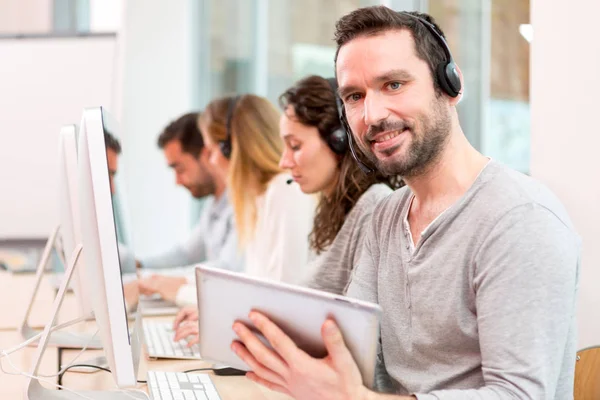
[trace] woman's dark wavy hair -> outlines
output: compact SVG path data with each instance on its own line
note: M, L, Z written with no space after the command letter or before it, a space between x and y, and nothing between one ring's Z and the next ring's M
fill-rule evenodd
M322 196L317 207L314 219L313 229L309 238L311 248L318 254L325 250L331 244L342 227L348 214L361 196L371 185L378 183L384 183L394 190L404 185L399 177L387 177L378 172L366 174L361 170L349 151L342 155L338 155L338 164L339 172L336 184L331 196ZM300 123L317 128L323 140L332 132L341 126L337 108L335 95L331 86L325 78L318 76L309 76L299 81L292 87L286 90L279 98L279 103L282 109L293 108L296 117ZM359 148L354 148L361 160L365 158L361 153Z

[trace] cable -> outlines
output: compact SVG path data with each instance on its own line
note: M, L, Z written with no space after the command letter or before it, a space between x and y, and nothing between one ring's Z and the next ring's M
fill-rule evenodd
M72 364L63 369L62 374L61 372L58 376L57 382L58 384L62 384L64 374L71 368L82 367L94 368L100 370L105 371L111 373L110 369L103 367L95 365L85 364Z
M51 375L41 375L35 376L20 370L11 360L9 355L25 347L31 343L39 339L45 332L45 330L18 345L8 349L0 351L0 371L7 375L20 376L24 376L69 392L77 396L87 400L95 400L62 385L62 376L70 369L79 365L73 364L87 349L90 343L98 333L98 329L72 361L71 364L62 369L58 373ZM94 314L90 314L55 326L50 328L49 333L89 319ZM138 392L142 394L144 399L149 399L149 396L144 392L138 389L131 389L127 390L119 390L132 399L139 400L139 396L130 395L129 392ZM5 356L11 367L15 372L6 371L3 366L2 360ZM84 366L99 369L110 372L110 370L103 367L82 364L78 366ZM58 383L55 383L50 380L44 378L54 377L58 376ZM146 383L146 381L138 381L138 383Z
M104 371L110 373L111 373L111 370L107 368L96 365L86 364L74 364L72 365L67 366L69 367L64 368L63 372L60 374L58 378L58 382L61 383L62 381L62 377L63 377L65 373L69 372L68 370L72 368L82 367L93 368ZM147 384L147 381L140 380L137 380L137 383Z
M16 376L23 376L43 382L76 395L85 399L94 400L77 392L44 378L57 376L58 374L47 376L40 375L36 376L32 375L21 370L15 366L10 357L11 354L21 349L38 340L45 332L45 330L18 345L8 349L0 351L0 371L6 374ZM51 327L49 332L53 332L60 329L85 321L94 315L92 313L70 321ZM9 372L4 369L2 364L2 360L5 356L12 369L18 372ZM76 357L76 360L87 348L87 347L99 331L96 332Z
M73 359L71 362L71 364L59 370L56 374L50 375L38 375L38 376L46 378L56 377L60 375L65 371L71 367L75 362L87 349L89 345L93 340L100 330L98 329L92 336L81 350Z
M69 369L74 368L83 367L92 368L104 371L110 373L111 373L111 370L107 368L101 366L88 364L74 364L72 365L67 366L69 367L64 368L64 370L61 374L61 376L65 374Z
M55 383L50 380L37 377L19 370L14 364L8 355L5 356L11 366L17 373L5 371L0 358L0 371L6 374L15 376L16 375L24 376L33 379L46 383L50 385L69 392L74 394L84 399L89 400L95 400L68 388L60 384ZM109 372L111 371L106 368L98 366L81 364L77 365L75 364L67 367L59 377L59 382L61 381L62 375L67 372L68 368L73 368L78 366L95 368ZM138 392L143 394L145 399L149 399L148 395L144 392L138 389L129 389L127 390L119 390L119 391L136 400L139 400L139 397L135 397L128 394L127 392L130 391ZM146 383L146 381L138 381L138 383Z
M5 350L0 351L0 359L21 349L27 346L31 343L39 339L44 333L44 330L38 334L16 346L12 348ZM51 328L49 332L53 332L80 322L86 321L90 316L93 316L93 314L88 314L88 315L57 325Z
M199 369L194 369L183 371L183 373L188 373L200 371L214 371L217 369L215 368L197 368Z
M9 372L3 369L2 362L2 358L0 358L0 371L6 374L11 375L16 375L23 376L43 382L53 386L64 390L74 394L84 399L89 400L95 400L90 398L75 391L55 383L50 380L37 377L19 370L14 364L10 358L9 354L4 354L6 353L2 351L4 358L5 356L11 366L18 373Z
M82 367L93 368L107 372L111 374L111 370L107 368L95 365L87 364L74 364L70 365L63 370L59 377L59 384L62 380L62 378L66 372L70 372L68 370L72 368ZM205 371L217 371L223 368L197 368L199 369L194 369L182 371L183 373L187 373ZM137 380L137 383L147 384L147 381L141 380Z
M0 351L0 370L6 374L16 376L23 376L43 382L47 383L53 386L70 392L78 396L86 399L93 400L72 390L44 378L57 376L58 374L47 376L40 375L36 376L30 374L22 371L14 365L10 357L11 354L25 347L31 343L36 341L44 334L45 330L18 345L8 349ZM86 320L93 314L90 314L55 326L50 328L50 332L52 332ZM9 372L3 369L2 360L5 356L10 365L15 372ZM86 349L89 344L99 331L96 332L76 357L76 360Z
M203 368L188 370L182 372L187 373L198 371L213 371L215 375L222 376L245 376L247 373L247 371L234 368L230 367L220 366L222 367Z
M79 367L95 368L96 369L111 373L111 370L107 368L95 365L87 364L72 364L67 367L63 369L62 373L58 376L58 380L59 384L54 386L68 390L62 386L60 384L65 373L67 373L69 369ZM139 397L135 397L127 393L130 392L134 392L143 394L145 399L149 398L146 393L138 389L129 389L125 390L118 390L123 393L129 397L134 399L139 400ZM219 368L198 368L194 369L183 371L183 373L187 373L203 371L214 371ZM137 383L147 384L147 381L137 380Z

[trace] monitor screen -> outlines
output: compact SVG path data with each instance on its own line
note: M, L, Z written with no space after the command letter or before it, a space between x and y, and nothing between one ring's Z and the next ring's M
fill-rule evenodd
M121 222L118 216L118 211L119 203L118 199L117 180L122 153L122 148L121 141L119 137L117 124L109 112L102 108L102 123L104 135L104 141L106 153L106 162L108 174L111 198L112 214L114 224L114 236L116 240L119 268L121 272L121 277L126 271L126 265L127 261L124 256L128 253L122 240L119 234L119 227ZM127 304L124 302L125 313L127 314ZM121 279L121 286L123 289L123 280ZM123 295L125 299L125 293Z

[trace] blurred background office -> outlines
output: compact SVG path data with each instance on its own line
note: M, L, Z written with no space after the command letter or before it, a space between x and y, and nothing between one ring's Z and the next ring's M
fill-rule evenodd
M584 239L583 293L588 281L600 282L600 251L586 243L599 236L600 186L581 163L600 143L589 137L597 126L571 114L583 111L572 103L592 87L599 91L600 56L592 55L583 43L570 44L567 38L592 36L590 16L600 14L600 5L594 0L573 0L565 11L542 0L457 0L9 0L0 0L0 221L0 238L25 237L46 237L56 221L56 151L60 125L79 122L82 107L102 105L111 110L119 122L123 153L118 179L119 206L130 223L120 227L138 256L142 257L170 247L175 242L185 238L197 220L198 205L183 188L178 188L155 141L166 123L189 110L200 110L213 98L231 92L258 93L276 102L280 93L298 79L310 74L333 76L334 21L357 7L383 4L398 10L417 10L430 13L445 31L453 54L465 77L464 95L458 109L465 134L478 150L520 171L546 181L566 205ZM600 322L588 322L580 336L583 345L600 340ZM584 294L579 309L589 314L600 297ZM557 79L572 79L588 76L587 82L558 83ZM577 10L578 20L565 21L564 16ZM583 29L590 30L561 37L558 32L571 32ZM582 146L575 151L568 146ZM559 95L562 102L553 102Z

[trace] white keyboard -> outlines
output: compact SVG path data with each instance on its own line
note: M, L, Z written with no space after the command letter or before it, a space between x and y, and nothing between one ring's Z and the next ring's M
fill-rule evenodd
M209 375L205 374L190 374L171 372L163 372L149 371L147 380L148 390L152 400L219 400L221 399Z
M172 329L172 323L166 322L149 321L143 320L143 326L146 346L149 357L154 358L194 359L201 358L198 345L194 345L191 347L187 347L187 341L183 339L177 342L173 340L175 333Z

